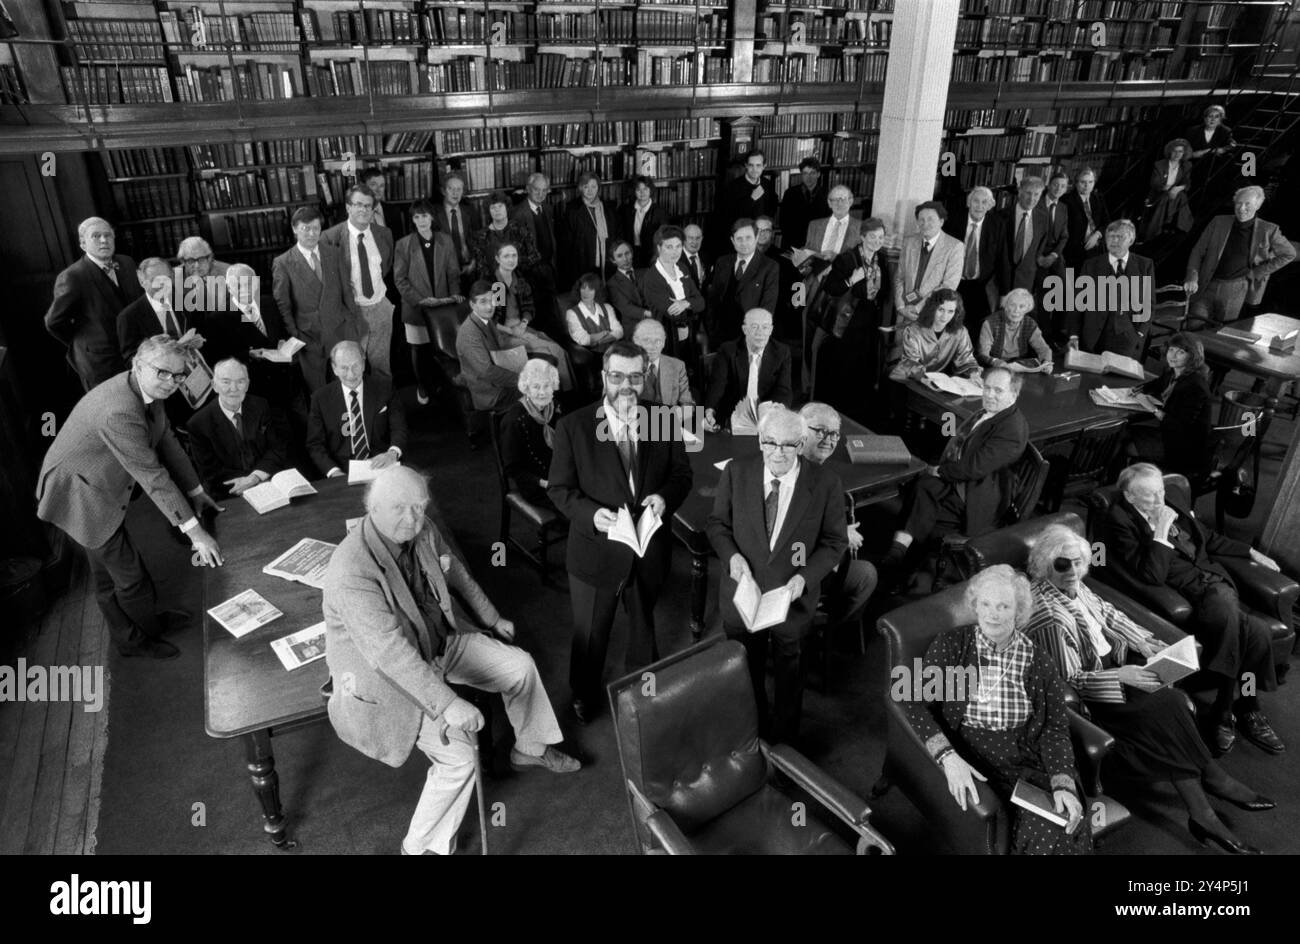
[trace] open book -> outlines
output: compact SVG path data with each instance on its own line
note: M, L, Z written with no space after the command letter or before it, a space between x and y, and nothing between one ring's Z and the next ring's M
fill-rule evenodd
M1149 395L1138 392L1133 388L1111 388L1103 386L1090 391L1090 396L1093 402L1101 406L1155 413L1160 407L1160 401Z
M1055 824L1063 827L1067 825L1069 821L1068 817L1056 811L1052 795L1047 791L1020 778L1014 788L1011 798L1013 804L1030 811Z
M365 484L376 478L380 471L373 468L371 459L364 460L350 460L348 468L348 485ZM394 462L391 467L399 466L401 462Z
M731 431L733 435L758 435L758 420L755 402L747 398L743 398L736 404L731 419Z
M1132 358L1110 352L1099 355L1090 354L1079 350L1071 349L1066 351L1065 366L1071 369L1077 369L1094 373L1116 373L1140 381L1146 380L1145 372L1139 362Z
M208 614L235 637L239 638L283 615L281 611L254 590L250 589L208 610Z
M977 379L950 376L939 372L927 372L924 376L924 383L935 389L961 397L977 397L982 396L983 390L982 385Z
M606 533L609 539L623 543L632 549L639 557L643 557L652 537L662 524L662 520L652 508L646 508L637 523L633 523L631 513L626 505L618 508L616 524Z
M314 494L318 492L295 468L290 468L274 475L267 481L244 491L241 496L260 514L289 505L292 498Z
M793 598L791 589L787 584L762 594L757 584L751 576L746 576L739 581L733 597L733 602L749 632L756 632L782 623L786 620Z
M291 671L309 663L325 657L326 651L326 633L325 622L323 621L271 642L271 647L286 669Z
M262 356L264 360L275 363L290 363L297 352L305 348L306 343L297 338L289 338L281 341L275 350L265 349Z
M317 589L324 589L324 577L336 545L310 538L304 538L287 551L263 567L263 572L269 575L305 584Z
M522 371L528 359L527 351L522 345L490 352L491 359L495 365L517 373Z
M1199 669L1199 659L1196 648L1194 636L1188 635L1157 653L1147 660L1144 667L1158 676L1165 687L1191 674Z

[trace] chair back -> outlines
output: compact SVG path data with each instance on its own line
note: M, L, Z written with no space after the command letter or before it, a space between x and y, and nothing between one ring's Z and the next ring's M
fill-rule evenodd
M758 791L768 780L767 762L760 749L757 712L745 649L738 642L714 639L700 643L609 684L608 691L623 775L655 806L667 812L678 826L688 835ZM638 823L638 839L645 849L651 844Z
M1067 512L1045 515L969 539L963 546L969 569L967 573L972 574L987 567L999 564L1007 564L1021 571L1026 571L1030 549L1047 528L1054 525L1065 525L1081 536L1085 536L1084 522L1077 514Z
M1123 444L1127 425L1127 419L1118 419L1085 428L1075 441L1066 472L1066 482L1070 483L1092 479L1100 481L1108 472Z
M1011 472L1011 498L1002 523L1011 524L1031 516L1037 504L1049 472L1050 465L1033 443L1028 443L1020 459L1013 464Z
M975 613L965 599L966 581L890 611L879 618L877 625L878 632L886 639L888 665L911 667L914 659L922 658L933 640L942 633L957 627L976 623Z

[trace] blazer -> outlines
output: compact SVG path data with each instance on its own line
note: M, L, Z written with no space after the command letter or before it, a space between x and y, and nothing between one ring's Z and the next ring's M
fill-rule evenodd
M351 280L351 264L355 248L348 229L348 221L344 221L324 231L320 238L320 245L328 246L336 250L335 257L343 301L354 317L360 319L360 309ZM392 270L394 250L394 238L390 229L372 224L373 237L381 255L381 272L386 277ZM365 330L360 330L358 337L365 335ZM381 286L375 286L377 292Z
M675 412L669 410L670 436L642 436L636 452L635 490L630 487L615 440L608 434L604 398L560 419L554 438L547 493L558 510L570 521L565 565L569 574L587 584L606 589L616 588L635 578L642 589L655 594L668 573L672 548L671 519L690 492L693 477ZM596 511L627 506L635 518L641 514L641 501L655 493L665 500L664 525L657 530L641 559L628 547L595 530L593 519ZM655 418L662 405L643 400L639 403Z
M45 455L37 482L38 517L57 526L85 548L99 548L122 526L134 486L139 485L174 527L195 516L186 495L201 484L198 475L174 435L161 401L147 406L131 371L117 374L87 392L74 407Z
M668 222L668 216L653 199L643 219L639 236L640 246L636 241L638 235L635 231L636 206L634 202L626 202L617 210L617 235L632 244L634 252L634 265L638 268L643 268L651 265L656 256L653 238L658 228Z
M477 234L480 228L479 212L463 200L456 207L461 224L461 229L464 233L463 252L467 263L473 261L473 248ZM453 249L455 244L452 234L450 215L445 203L440 201L434 205L433 227L446 234L453 242Z
M745 270L741 281L738 285L735 278L737 254L733 252L720 256L714 267L707 292L708 302L706 318L709 336L719 340L728 340L738 336L745 312L754 308L761 308L776 314L779 297L780 272L777 263L762 253L756 251Z
M709 283L710 276L712 269L710 261L706 255L702 252L696 254L697 265L693 266L688 258L687 254L684 250L678 260L678 265L681 270L692 278L698 288L703 292Z
M265 330L265 334L253 323L243 320L243 315L228 298L227 309L208 312L203 316L204 345L202 352L209 365L214 367L221 358L232 357L244 363L250 374L250 392L274 404L287 406L293 395L298 368L292 363L283 364L252 358L250 351L257 349L275 349L283 337L283 320L276 318L277 308L272 297L265 295L258 299L258 308Z
M1144 385L1143 391L1164 399L1164 417L1160 424L1160 433L1163 445L1163 471L1181 473L1194 481L1209 473L1213 459L1211 395L1207 370L1186 371L1175 381L1171 369Z
M610 303L615 307L624 330L624 336L630 340L637 324L646 317L645 313L650 307L644 296L642 282L642 272L637 269L629 276L617 271L611 274L606 281L606 290Z
M719 233L725 234L736 220L743 218L755 218L761 215L765 215L775 220L778 208L776 190L772 177L766 171L760 179L763 192L758 200L753 200L752 193L757 185L750 183L742 173L724 184L722 206L722 224L719 228Z
M985 412L979 411L963 423L945 448L937 468L938 477L956 488L965 499L965 533L974 536L986 533L998 527L1010 504L1014 487L1013 466L1021 458L1029 441L1029 427L1019 407L1013 404L975 427L973 422Z
M997 286L1000 293L1004 294L1015 288L1034 289L1038 273L1038 258L1048 252L1045 248L1053 239L1052 226L1047 213L1041 202L1030 212L1030 223L1032 230L1027 248L1019 263L1016 262L1016 215L1018 207L1014 205L1003 210L1000 215L1003 236L999 254L1000 272Z
M596 225L582 198L578 197L565 204L560 237L559 258L562 285L567 287L573 284L582 273L595 270L595 261L599 238ZM618 217L613 208L607 201L600 199L599 204L603 209L608 237L612 239L618 235Z
M821 245L831 221L831 216L813 220L808 226L804 242L798 245L814 252L820 251ZM861 240L861 220L850 213L841 247L840 252L848 251L856 247ZM830 263L817 259L811 261L814 271L824 270ZM791 243L791 248L797 244Z
M1094 188L1090 195L1089 202L1094 226L1098 232L1102 234L1102 238L1092 250L1085 250L1087 222L1082 199L1077 190L1072 189L1061 198L1061 202L1067 209L1067 240L1065 250L1066 265L1077 269L1087 256L1106 252L1104 232L1111 219L1107 206L1099 191Z
M937 237L927 266L922 277L918 293L920 297L914 306L908 306L904 300L906 295L913 290L919 265L923 241L918 233L904 239L894 279L894 304L897 315L911 321L915 315L904 315L905 308L914 307L917 312L931 293L942 287L955 290L959 287L964 260L964 242L940 231Z
M680 359L666 354L661 354L658 363L658 391L645 391L647 398L656 400L666 406L693 406L694 402L690 387L686 363Z
M1039 275L1055 274L1063 276L1065 269L1065 250L1069 236L1068 224L1069 218L1069 210L1067 205L1060 201L1056 203L1055 208L1049 207L1046 197L1040 200L1038 206L1047 222L1046 235L1040 250L1041 255L1046 256L1055 253L1057 257L1051 265L1040 269Z
M720 424L728 423L735 407L746 394L749 376L749 354L744 338L721 343L712 369L710 382L705 401L705 409L713 409ZM791 356L788 348L780 342L768 340L759 363L758 402L775 401L789 407L792 401Z
M875 257L880 273L880 282L874 297L868 294L869 288L866 278L862 279L850 286L849 282L855 270L864 264L859 246L838 255L832 263L823 283L823 289L830 297L838 297L848 294L859 302L873 302L882 313L886 303L892 300L893 268L883 248L876 252ZM876 324L883 324L883 320L878 316Z
M835 568L848 545L843 485L833 471L800 457L794 491L774 547L769 543L764 517L765 467L762 455L734 459L723 470L707 525L708 537L721 562L719 601L725 625L744 626L733 601L737 585L730 575L729 563L734 553L743 555L762 593L783 585L798 573L806 582L803 593L792 603L785 623L772 629L776 632L795 633L810 625L816 613L823 579Z
M142 294L121 310L116 319L116 338L124 362L129 363L143 341L154 336L165 332L147 295ZM181 336L191 327L195 327L201 335L204 327L182 311L172 310Z
M555 224L550 206L542 206L537 213L533 212L529 201L526 199L514 207L511 213L511 220L530 230L534 238L534 243L540 256L540 264L555 268L557 242Z
M368 516L340 544L332 556L325 577L322 604L326 627L326 660L333 683L328 705L329 719L340 739L365 755L394 767L400 767L415 745L424 715L438 718L457 697L434 664L433 640L399 566ZM428 518L414 541L416 559L452 632L479 632L495 625L500 615L437 526Z
M1136 347L1140 342L1137 330L1134 325L1133 316L1141 312L1141 306L1135 305L1131 297L1127 310L1099 310L1106 292L1102 291L1098 293L1098 302L1083 313L1080 331L1080 343L1085 350L1096 353L1104 327L1109 319L1116 333L1129 339L1130 344ZM1126 268L1126 277L1137 276L1144 279L1142 292L1149 302L1154 305L1153 293L1155 286L1155 269L1153 261L1130 251ZM1105 252L1086 259L1079 268L1079 274L1094 280L1113 275L1109 254Z
M1281 232L1277 225L1256 217L1249 252L1249 288L1247 304L1259 304L1263 297L1270 275L1296 258L1296 250ZM1187 280L1197 276L1199 289L1207 288L1218 265L1235 219L1232 215L1216 216L1202 233L1192 250L1186 268Z
M781 233L783 248L803 247L809 243L807 236L810 223L814 220L831 215L827 200L828 190L826 182L820 179L817 187L810 192L801 182L788 187L781 198L777 223Z
M346 472L351 455L351 439L343 434L342 425L348 407L341 381L335 380L312 394L305 447L322 476L337 467ZM407 426L402 404L388 380L381 376L366 377L362 385L362 406L369 451L373 457L393 447L405 451L407 443Z
M412 232L397 242L394 254L394 275L395 283L402 300L402 319L405 324L424 324L424 311L420 303L425 298L447 298L460 293L460 272L451 238L445 233L436 231L432 232L435 272L429 273L418 232Z
M1167 184L1169 165L1168 159L1162 159L1155 162L1149 182L1147 200L1153 202L1166 195L1173 186L1190 186L1192 173L1192 160L1185 159L1180 162L1179 169L1172 184Z
M897 333L897 350L901 358L892 366L889 376L891 380L902 381L920 378L927 372L943 372L952 375L970 376L978 372L979 364L972 345L969 331L963 326L954 330L951 324L937 336L932 328L923 326L917 320L905 324Z
M983 285L996 277L995 286L1002 292L1007 274L1003 266L1007 263L1006 242L1006 220L999 212L989 211L985 215L980 231L978 250L978 271L974 281ZM965 238L969 223L968 212L964 209L949 217L944 226L944 232L956 239L961 240L963 247L963 282L965 261Z
M1121 494L1108 511L1105 522L1109 566L1125 568L1135 581L1154 586L1165 586L1185 596L1190 593L1198 596L1203 575L1212 575L1235 587L1225 568L1212 558L1217 557L1249 558L1250 546L1204 528L1192 515L1187 507L1166 499L1166 503L1177 512L1176 527L1190 538L1196 552L1194 558L1156 542L1151 526L1127 498Z
M456 354L460 364L461 374L470 392L474 408L478 410L490 410L496 408L504 395L517 392L518 374L494 363L491 358L491 352L502 350L494 323L483 324L475 315L471 314L461 322L456 334Z
M114 260L118 265L116 287L100 267L83 256L60 273L55 282L52 301L44 320L47 331L66 346L68 362L81 378L87 390L122 371L125 366L118 347L117 316L125 306L143 294L133 261L126 255L115 255Z
M676 316L669 315L668 309L675 300L667 280L654 264L639 272L642 295L647 306L664 326L667 333L667 349L676 355L684 348L694 346L695 327L705 309L705 299L691 278L683 277L681 281L685 299L691 307ZM690 328L686 341L679 341L676 335L677 329L684 326Z
M1221 123L1215 127L1208 144L1204 134L1204 126L1203 122L1188 128L1184 136L1191 144L1191 153L1233 146L1234 142L1231 128ZM1188 158L1196 160L1201 158L1195 158L1189 153ZM1203 158L1211 155L1202 155Z
M231 479L247 475L256 470L271 475L288 468L287 445L289 437L287 425L278 411L272 411L268 402L260 397L249 395L243 401L240 413L243 430L243 445L232 422L227 418L215 396L191 417L186 425L190 436L191 449L198 472L210 494L217 496L229 495L229 489L224 483Z
M343 340L361 341L356 321L350 320L343 285L350 284L350 271L340 265L338 245L330 245L321 240L317 248L322 273L318 277L295 245L275 258L272 265L272 292L286 337L298 338L327 355L333 346Z

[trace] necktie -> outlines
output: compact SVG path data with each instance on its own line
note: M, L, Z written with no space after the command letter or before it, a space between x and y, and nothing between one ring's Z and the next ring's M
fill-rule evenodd
M761 360L761 354L753 354L751 353L749 357L749 374L747 382L746 396L755 406L756 411L758 399L758 384Z
M977 223L973 222L969 226L966 241L966 248L963 278L969 280L978 277L978 250L977 239L978 227Z
M250 314L254 317L252 322L263 336L267 336L266 328L258 307L255 305L250 308ZM368 272L368 267L362 271ZM363 283L363 288L365 287Z
M735 276L734 274L735 281L739 282L743 276L745 268L745 262L743 258L738 257L736 262L735 271Z
M1121 277L1125 275L1125 267L1122 259L1115 260L1114 270L1116 277Z
M370 458L368 441L357 390L352 390L349 417L352 434L352 450L354 459L362 460Z
M459 214L456 208L449 209L449 215L451 230L451 234L457 256L458 261L463 264L467 261L462 238Z
M928 265L931 253L931 245L927 242L923 242L919 257L916 274L913 287L913 292L919 292L925 271Z
M181 333L172 310L170 306L164 309L167 334L174 339L178 339Z
M319 279L321 275L318 253L313 251L310 258L311 267L313 272L317 277Z
M691 254L688 258L692 276L698 285L702 282L702 275L698 263L698 257Z
M372 297L374 290L370 267L369 255L365 244L364 233L360 233L357 238L357 248L360 265L362 294L367 299Z
M617 442L621 459L626 473L631 491L635 494L636 489L635 478L635 471L636 451L629 427L625 425Z
M828 250L838 253L840 244L840 233L845 220L836 219L832 219L832 224L830 228L830 238Z
M764 507L766 534L770 542L772 538L777 519L780 497L780 490L781 484L779 479L773 478L770 483L771 487L764 502Z
M1047 209L1049 217L1049 223L1054 226L1054 217L1057 204L1054 202L1048 203Z
M1015 260L1018 264L1024 257L1026 243L1028 214L1021 210L1015 238L1016 242Z
M645 398L652 401L661 402L661 397L658 383L657 364L652 362L647 369L644 390Z
M451 630L441 609L439 595L434 584L421 573L414 547L414 542L408 542L398 555L397 562L404 579L424 619L424 624L430 635L430 644L433 651L430 658L443 654L447 638Z
M120 284L114 266L109 265L101 267L106 275L114 285L120 288Z
M237 411L233 416L233 422L239 442L241 462L241 472L246 472L251 469L252 463L252 458L248 444L244 434L244 427L242 421L242 411Z

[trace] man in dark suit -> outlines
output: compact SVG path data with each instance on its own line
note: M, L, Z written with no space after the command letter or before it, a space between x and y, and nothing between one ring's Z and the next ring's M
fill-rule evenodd
M1042 304L1044 282L1048 276L1065 277L1065 251L1069 236L1068 226L1069 212L1063 198L1070 189L1069 179L1064 171L1056 171L1048 180L1047 187L1039 208L1046 221L1046 234L1040 248L1035 282L1033 291L1040 311L1044 310ZM1064 312L1051 313L1050 325L1043 323L1044 332L1054 340L1061 341L1067 336Z
M977 186L968 193L965 213L955 214L945 221L944 231L964 243L962 273L958 288L965 314L965 325L974 340L979 338L979 328L997 306L998 295L1004 291L1007 241L1004 219L992 211L995 205L994 195L988 187Z
M1134 224L1125 218L1108 224L1105 234L1107 253L1085 260L1079 271L1079 278L1091 279L1094 290L1094 303L1082 313L1079 333L1081 348L1092 353L1112 352L1134 358L1140 355L1142 338L1154 303L1155 273L1153 260L1128 252L1137 235Z
M323 232L319 243L334 250L343 299L360 335L360 345L371 368L391 377L390 354L395 306L386 296L385 280L393 270L394 240L391 230L371 223L375 201L373 193L360 184L347 190L346 202L348 219Z
M999 525L1011 500L1012 468L1021 457L1029 441L1029 427L1016 402L1023 384L1023 375L1001 367L984 369L982 409L963 422L944 450L939 463L916 481L905 522L879 567L888 574L888 583L896 587L905 572L904 566L912 547L923 548L930 538L956 531L972 536L988 533Z
M226 287L224 307L206 312L203 317L204 354L210 365L231 356L243 362L249 370L251 392L286 412L293 410L297 369L290 363L278 363L267 357L276 353L283 336L283 325L275 315L275 304L271 296L263 294L260 276L248 265L239 263L228 267L224 278ZM301 399L296 408L301 413Z
M78 226L79 243L84 256L61 272L55 282L52 302L45 316L46 330L67 347L67 360L80 377L85 391L120 372L124 366L117 343L116 320L120 311L142 293L133 261L125 255L115 255L115 235L112 226L102 218L90 217Z
M510 218L532 233L540 258L539 262L522 272L533 288L536 296L544 293L548 297L553 297L555 290L557 241L555 222L548 200L550 186L548 178L540 173L533 173L527 180L526 199L514 207Z
M1001 252L1003 271L999 293L1002 297L1014 289L1024 289L1032 293L1037 285L1040 260L1045 256L1045 247L1052 236L1052 224L1040 202L1045 188L1041 178L1027 177L1021 181L1015 204L1003 212L1005 239Z
M124 307L117 317L116 332L119 348L125 361L131 360L141 343L148 338L161 333L178 340L191 326L201 331L201 326L193 323L183 310L177 311L173 304L173 269L164 259L151 257L141 262L136 272L144 293Z
M729 230L740 219L753 219L761 215L776 220L778 204L774 183L764 175L766 166L765 153L755 148L746 155L743 175L731 179L724 186L721 203L720 225L725 230Z
M625 666L631 671L660 657L652 612L669 568L672 547L671 528L664 525L655 532L643 556L607 536L623 507L637 520L651 508L666 524L690 492L692 476L675 410L639 400L644 381L645 355L633 343L616 340L603 354L603 399L564 417L557 426L547 494L570 523L566 559L574 621L570 679L575 717L584 724L598 711L604 697L601 682L611 629L620 598L631 626Z
M590 271L605 273L610 241L617 233L617 218L612 206L600 196L601 183L599 177L589 172L583 174L578 180L578 195L565 205L560 235L560 286L566 288L574 284L581 274Z
M282 415L272 409L264 398L248 395L249 375L244 363L228 357L213 366L213 388L217 395L193 415L187 423L191 449L199 475L210 493L219 496L238 496L248 489L265 481L288 466L287 450L288 430Z
M450 236L456 249L460 267L461 287L466 287L469 279L473 278L474 263L472 251L476 234L480 228L475 209L462 202L468 188L463 177L456 172L443 177L442 188L443 199L437 206L434 221L435 228Z
M711 346L715 348L724 341L738 337L745 312L757 307L775 313L779 300L780 273L777 264L758 250L757 231L754 219L742 218L731 225L731 241L734 252L723 255L716 261L707 291L706 326Z
M373 469L380 470L399 460L407 442L407 426L401 402L387 377L374 375L364 380L365 361L357 342L345 341L337 344L331 353L331 365L337 380L320 389L312 396L307 431L307 451L323 476L334 477L345 474L350 460L370 460Z
M704 239L703 229L697 224L688 224L683 229L684 238L683 251L678 263L679 268L693 279L702 294L707 289L711 272L710 260L701 252Z
M762 728L768 727L765 677L769 636L773 650L775 693L771 738L778 742L791 741L798 735L803 689L801 642L811 629L823 582L837 564L847 547L843 488L837 476L822 466L802 460L800 453L807 434L803 418L783 408L766 411L759 423L760 456L733 459L723 471L708 524L709 540L726 568L720 579L719 598L726 635L745 644ZM750 632L734 601L738 584L751 581L759 594L786 586L792 597L785 621L768 629Z
M174 435L160 403L177 390L186 372L186 351L167 336L156 336L140 344L130 369L95 387L77 403L47 452L37 481L38 517L57 526L86 550L99 604L120 655L168 659L178 655L176 647L160 638L165 628L157 611L154 584L123 523L134 487L138 484L173 526L189 538L199 563L211 566L221 565L220 547L200 524L199 515L216 507Z
M668 223L667 216L659 205L654 202L654 181L647 176L639 175L633 181L634 199L619 208L617 235L632 244L634 251L634 264L636 268L644 268L652 264L656 257L654 236L659 227Z
M474 410L501 411L519 399L518 372L496 363L492 358L493 353L501 351L506 347L497 333L493 319L495 307L495 294L491 283L485 280L477 280L469 290L470 315L460 323L456 338L456 352L462 374L470 393ZM521 346L523 341L518 341L509 347Z
M822 178L820 162L810 155L799 162L800 182L789 187L781 198L778 221L780 227L783 247L787 250L805 246L810 222L830 215L827 199L827 186Z
M295 355L310 395L326 384L328 353L340 340L360 341L364 332L360 322L352 319L344 300L337 247L321 244L323 217L317 206L306 206L295 210L291 221L297 244L274 259L272 270L273 294L286 336L303 341L307 346Z
M784 345L771 339L773 328L773 317L771 311L755 308L744 314L743 339L727 341L720 346L712 369L709 387L704 402L705 408L703 424L704 431L715 432L723 425L730 425L733 412L744 400L750 403L756 416L758 403L773 401L789 408L793 396L790 352Z
M1248 545L1204 528L1194 517L1184 495L1166 503L1163 475L1155 465L1138 463L1125 468L1118 479L1122 497L1111 506L1106 518L1107 566L1123 568L1134 580L1152 587L1166 586L1185 597L1192 606L1191 630L1202 646L1201 667L1219 681L1213 712L1214 729L1211 744L1220 755L1232 749L1236 739L1235 724L1251 742L1272 754L1282 753L1284 745L1260 710L1256 690L1271 691L1277 687L1270 632L1243 610L1235 586L1227 571L1214 558L1242 558L1273 571L1280 569L1274 561ZM1253 676L1253 685L1243 686L1243 678Z
M1067 242L1065 248L1065 261L1067 266L1078 270L1085 259L1104 252L1104 233L1110 220L1109 211L1100 193L1096 191L1097 176L1091 168L1085 167L1076 175L1074 188L1061 199L1067 210Z

